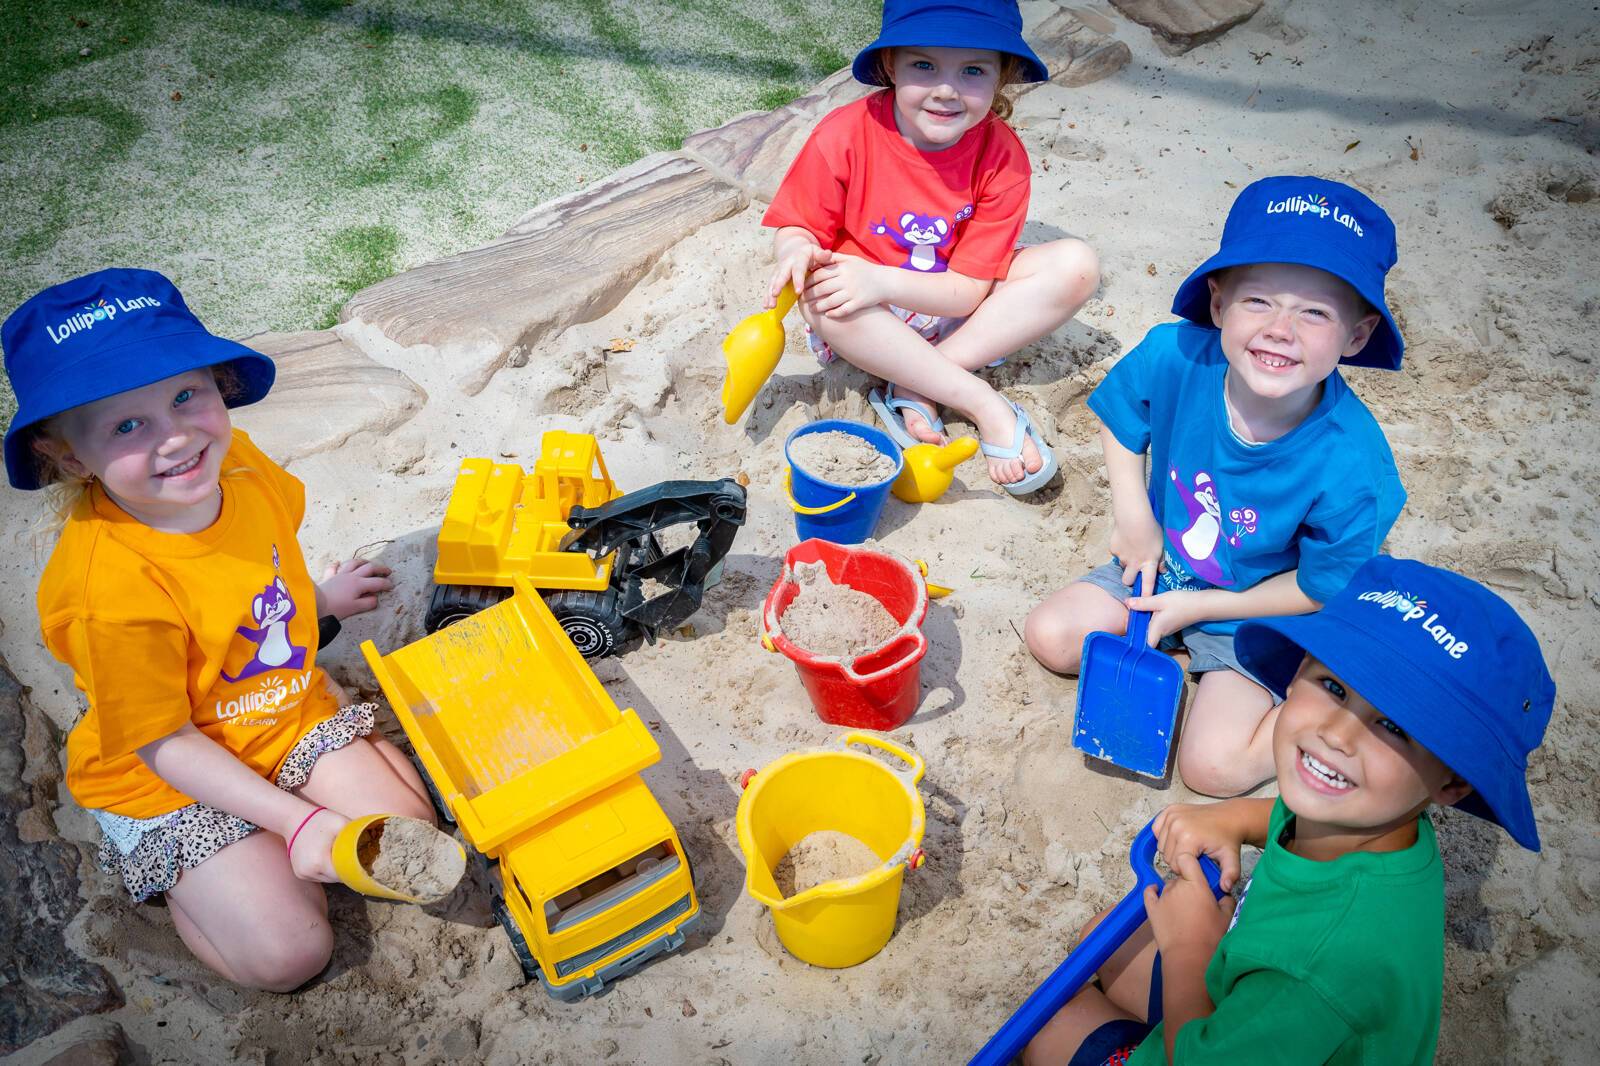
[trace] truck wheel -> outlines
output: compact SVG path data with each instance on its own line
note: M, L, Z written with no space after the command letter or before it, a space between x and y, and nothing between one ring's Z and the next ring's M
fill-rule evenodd
M637 634L636 627L619 612L619 596L615 589L609 588L600 591L577 590L559 590L544 594L545 602L584 659L597 659L622 651Z
M491 908L493 916L506 933L526 980L535 980L539 973L537 964L532 955L527 942L511 915L499 892L494 892Z
M490 586L452 585L436 585L432 595L425 620L425 630L429 633L436 632L500 602L510 595L512 589Z

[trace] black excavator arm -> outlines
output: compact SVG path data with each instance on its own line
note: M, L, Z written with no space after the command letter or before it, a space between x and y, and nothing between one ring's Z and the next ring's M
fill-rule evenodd
M597 559L616 551L611 582L620 595L619 612L652 642L659 631L680 625L699 607L709 578L731 547L736 532L746 519L746 492L734 479L668 481L630 493L597 508L573 507L567 522L573 529L561 542L561 550L586 552ZM669 528L693 523L699 528L699 536L690 544L665 553L656 534ZM646 581L653 583L647 597Z

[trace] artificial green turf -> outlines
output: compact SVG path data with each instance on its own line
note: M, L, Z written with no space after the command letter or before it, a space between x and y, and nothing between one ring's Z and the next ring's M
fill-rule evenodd
M0 31L0 314L45 285L109 265L148 266L169 274L210 327L226 335L324 326L352 292L388 274L495 238L529 209L747 109L779 107L842 65L877 29L877 0L402 0L32 0L7 4ZM0 420L9 416L10 394L0 389Z

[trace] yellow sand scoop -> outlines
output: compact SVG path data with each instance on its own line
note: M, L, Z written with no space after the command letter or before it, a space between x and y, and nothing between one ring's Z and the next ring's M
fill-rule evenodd
M731 425L738 421L774 371L783 353L785 336L782 320L797 299L792 284L783 286L774 308L747 316L733 329L724 341L723 348L727 369L721 395L725 423Z
M424 821L399 815L373 814L352 819L338 833L333 843L332 858L335 871L346 886L369 896L423 904L435 902L452 892L464 874L466 858L461 844Z

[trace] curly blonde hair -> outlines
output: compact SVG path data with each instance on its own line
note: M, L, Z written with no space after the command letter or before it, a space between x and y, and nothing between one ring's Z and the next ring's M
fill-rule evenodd
M1008 121L1012 116L1016 93L1015 86L1021 83L1025 64L1023 59L1013 54L1001 52L999 56L998 76L995 94L988 110L1002 121ZM876 72L882 85L892 89L894 85L892 71L894 48L885 47L878 50L876 57Z

